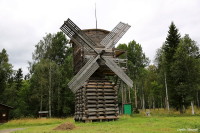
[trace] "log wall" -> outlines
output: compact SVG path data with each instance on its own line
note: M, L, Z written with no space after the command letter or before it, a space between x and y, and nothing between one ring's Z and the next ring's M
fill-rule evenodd
M117 91L112 83L113 82L111 82L107 80L89 80L85 86L79 89L76 93L76 97L75 102L76 102L75 107L75 120L78 121L83 121L88 122L86 121L105 120L114 120L118 119L119 110L118 106L117 95Z

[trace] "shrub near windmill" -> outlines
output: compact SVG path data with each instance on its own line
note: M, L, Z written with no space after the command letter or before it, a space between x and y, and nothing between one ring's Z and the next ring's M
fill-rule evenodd
M69 19L61 26L61 30L71 39L73 50L73 55L74 69L75 75L72 80L68 84L69 88L75 93L75 121L80 121L109 120L118 119L118 115L119 111L117 97L117 87L114 83L105 77L109 76L113 76L117 75L120 79L130 87L132 87L133 83L131 79L127 76L122 68L117 65L117 62L124 62L124 60L117 59L118 56L124 53L123 51L114 48L115 45L130 27L129 25L121 22L110 32L105 30L99 29L94 29L82 30L75 24Z

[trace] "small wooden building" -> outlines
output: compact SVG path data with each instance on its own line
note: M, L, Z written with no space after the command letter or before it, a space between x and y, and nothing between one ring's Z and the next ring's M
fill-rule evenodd
M49 115L49 111L39 111L38 114L39 114L39 118L47 118Z
M0 123L4 123L8 121L9 115L9 111L14 108L7 105L3 104L0 103Z

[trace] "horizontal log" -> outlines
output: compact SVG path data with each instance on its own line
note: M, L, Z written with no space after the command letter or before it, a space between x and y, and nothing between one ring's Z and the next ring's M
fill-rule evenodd
M118 111L120 109L118 108L100 108L98 109L89 109L84 111L87 112L97 112L106 111L104 112L109 111Z
M116 97L117 93L116 92L106 93L102 92L98 92L94 93L96 92L90 92L92 93L88 93L84 94L87 96L94 95L115 95Z
M119 105L117 104L98 104L94 105L85 105L85 107L117 107Z
M93 88L105 88L103 89L108 88L115 88L112 86L94 86L90 85L92 86L86 86L86 89Z
M89 85L115 85L112 83L107 83L109 82L105 83L100 83L94 82L90 82L86 84Z
M83 118L83 120L92 120L105 119L118 119L120 117L116 116L105 116L107 117L103 116L99 116L101 117L93 117Z
M104 82L112 82L107 80L108 79L99 79L101 80L95 79L91 79L90 78L89 83L92 82L101 82L99 83Z
M105 100L100 100L96 99L98 100L86 100L86 103L89 103L87 104L92 103L98 103L96 104L101 103L114 103L119 101L117 99Z
M107 112L87 112L86 115L108 115L113 114L114 115L118 115L120 113L117 111L109 111Z
M106 96L102 97L104 96L96 97L98 96L94 96L92 97L87 97L86 99L90 100L91 99L97 99L95 100L102 99L117 99L117 96Z
M101 91L106 92L116 92L116 90L112 88L101 89L97 88L88 88L88 89L84 91L86 92L97 92L95 91L99 92L103 92Z

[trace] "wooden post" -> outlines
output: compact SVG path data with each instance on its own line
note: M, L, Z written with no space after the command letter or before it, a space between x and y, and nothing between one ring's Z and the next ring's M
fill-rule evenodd
M121 90L122 100L122 112L121 110L122 114L124 113L123 108L124 101L123 92L123 85L120 86L122 86ZM121 84L123 84L122 81Z

